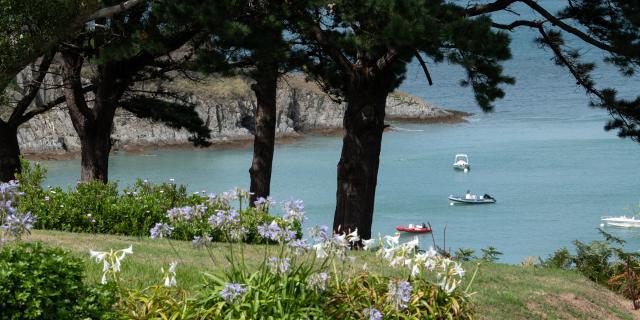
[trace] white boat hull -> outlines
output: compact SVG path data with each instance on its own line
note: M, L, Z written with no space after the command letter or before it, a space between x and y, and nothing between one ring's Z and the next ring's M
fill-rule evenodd
M605 224L609 226L622 227L629 228L633 227L634 228L640 227L640 219L635 219L635 217L631 217L621 216L619 217L606 217L601 219L601 221Z
M461 170L468 170L470 169L470 165L468 164L455 164L453 165L454 169Z
M448 198L452 205L453 204L455 203L460 204L489 204L494 203L497 201L495 199L491 198L482 198L468 199L464 197L460 197L450 196Z

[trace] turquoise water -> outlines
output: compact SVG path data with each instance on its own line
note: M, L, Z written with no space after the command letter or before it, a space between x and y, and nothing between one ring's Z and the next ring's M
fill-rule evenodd
M507 96L496 104L495 113L481 113L475 105L470 89L458 87L463 71L448 65L430 66L435 85L428 87L417 65L412 65L401 89L447 108L474 112L467 123L434 125L391 123L398 129L384 134L373 233L393 233L396 225L429 222L434 226L436 239L441 245L445 226L447 247L467 247L478 249L491 245L503 252L502 262L516 263L528 256L546 256L561 246L570 246L573 239L587 241L600 238L597 231L601 216L628 213L624 208L637 205L640 200L640 175L636 168L640 160L640 145L629 140L622 140L602 129L608 115L603 111L589 108L587 98L564 71L549 61L550 53L539 50L531 41L535 34L523 31L514 34L514 59L506 63L506 72L518 78L518 84L507 88ZM129 185L137 177L158 181L174 180L188 184L191 191L223 191L236 186L248 188L248 171L251 161L250 147L225 150L163 150L144 155L115 154L111 157L110 178ZM293 197L305 200L308 216L307 225L332 223L336 185L336 167L342 142L338 137L309 136L293 143L277 145L275 155L272 188L274 199L283 200ZM79 175L79 161L46 162L50 170L48 185L74 184ZM639 92L639 78L620 78L613 68L603 68L597 77L600 83L617 87L624 96ZM499 201L494 205L476 206L449 206L447 195L464 193L468 189L480 194L489 193ZM628 249L640 249L640 230L606 229L629 241ZM468 174L451 169L455 153L469 153L472 169ZM600 59L601 53L591 50L584 53L589 57ZM432 236L424 236L423 240L430 244ZM541 3L554 5L554 0Z

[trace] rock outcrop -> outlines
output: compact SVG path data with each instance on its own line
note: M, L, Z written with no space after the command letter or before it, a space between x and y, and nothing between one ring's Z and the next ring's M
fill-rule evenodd
M198 83L188 82L184 80L176 81L168 85L168 89L187 92L187 99L196 105L196 110L211 130L212 142L217 143L251 139L254 123L255 98L247 82L239 78L231 79L206 79ZM277 135L294 135L317 130L335 130L341 128L343 115L346 105L334 102L331 98L314 85L296 76L288 76L281 81L278 92ZM19 128L19 141L22 151L26 153L66 153L79 151L80 143L66 110L63 107L35 117ZM189 144L190 133L185 130L176 130L158 122L137 118L130 112L120 109L116 115L112 136L114 140L114 150L134 146L139 147ZM444 122L463 121L464 114L436 107L418 98L400 93L395 93L390 95L387 101L387 114L390 119L416 120L432 122Z

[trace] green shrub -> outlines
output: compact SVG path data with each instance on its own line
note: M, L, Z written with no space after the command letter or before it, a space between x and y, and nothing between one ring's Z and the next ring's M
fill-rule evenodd
M6 245L0 252L0 319L107 319L114 318L111 307L115 301L112 287L107 286L95 287L88 287L83 284L83 263L81 259L71 257L68 252L58 248L49 248L36 243L30 244Z
M90 182L80 183L73 189L66 191L58 187L43 189L41 186L47 170L38 164L32 166L24 161L22 173L19 177L22 194L19 209L23 212L30 212L38 218L34 228L45 229L52 229L73 232L104 233L138 236L146 236L154 223L164 218L166 211L175 206L192 204L202 200L196 195L187 195L185 187L169 183L156 185L139 180L131 187L119 193L117 183L112 182L107 184L96 182Z
M230 210L230 200L238 199L241 205L249 196L239 197L237 191L229 192L217 197L212 195L188 194L185 186L172 183L153 184L139 179L132 186L120 191L116 182L104 184L97 181L78 183L75 189L64 190L58 187L43 189L41 186L47 170L38 164L32 165L24 161L21 176L19 190L23 193L20 199L19 208L21 212L29 212L38 219L34 227L40 229L49 229L73 232L116 234L135 236L149 236L152 228L158 223L172 223L173 232L171 238L179 240L192 240L195 235L204 235L211 237L211 241L226 241L219 232L215 232L208 224L208 219L220 210ZM250 242L262 241L257 235L257 226L263 223L275 219L265 210L245 207L238 212L242 219L242 223L247 232L245 241ZM171 212L177 212L181 209L199 211L199 216L187 219L182 217L172 218ZM295 228L301 237L300 224Z
M604 285L609 285L609 279L618 274L624 269L624 262L630 254L624 252L623 247L624 241L613 236L599 228L599 230L605 239L602 241L593 241L587 244L577 240L574 241L575 249L575 254L571 254L568 249L564 248L558 250L548 258L542 262L542 266L566 269L573 269L581 273L591 280ZM631 256L638 256L635 253Z

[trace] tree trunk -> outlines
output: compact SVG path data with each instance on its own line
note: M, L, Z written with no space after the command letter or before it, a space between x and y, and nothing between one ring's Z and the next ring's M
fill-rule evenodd
M95 90L95 99L93 108L89 108L83 92L81 73L83 58L76 53L63 51L64 94L71 120L81 142L81 181L88 181L96 180L106 183L108 179L108 159L111 148L111 132L116 108L114 101L118 99L112 95L116 83L113 79L107 77L102 69L110 68L100 65L99 80Z
M385 107L388 88L378 85L373 81L362 81L346 93L347 105L343 122L344 129L343 146L340 160L337 166L337 183L336 206L333 227L335 233L348 233L357 229L362 239L371 239L371 230L374 206L382 138L384 127Z
M81 140L81 181L100 181L104 183L108 182L108 160L111 147L111 143L110 130L99 132L101 131L90 130L89 132L85 132L80 140Z
M256 82L252 87L257 99L257 103L255 121L255 132L253 158L252 165L250 169L250 191L252 194L250 200L250 205L253 206L256 199L260 197L267 197L270 193L270 184L275 142L276 118L276 100L278 75L277 70L268 70L256 78Z
M5 124L0 124L0 182L7 182L15 179L15 174L20 172L20 151L17 136L17 127Z

